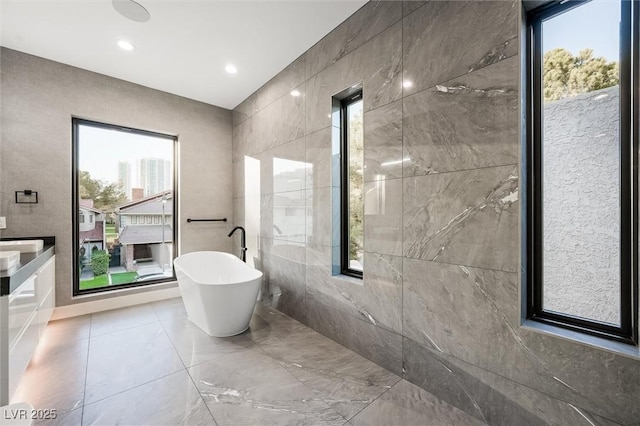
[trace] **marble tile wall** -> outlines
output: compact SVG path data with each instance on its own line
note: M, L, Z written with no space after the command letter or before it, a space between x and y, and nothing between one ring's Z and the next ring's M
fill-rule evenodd
M492 424L563 424L590 425L635 424L640 418L640 362L521 328L519 313L519 146L520 58L518 52L521 6L515 1L410 1L370 2L234 110L233 146L236 218L243 222L244 196L241 182L245 155L259 159L261 167L260 254L265 276L263 296L273 306L445 400L479 420ZM364 279L333 276L335 183L332 150L331 96L357 83L364 87L365 229ZM290 95L295 87L301 96Z

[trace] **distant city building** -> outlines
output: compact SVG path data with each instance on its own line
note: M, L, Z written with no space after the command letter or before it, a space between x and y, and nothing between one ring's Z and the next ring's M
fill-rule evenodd
M171 173L171 164L170 160L165 160L158 158L145 158L137 160L138 186L144 189L144 196L148 197L167 190L171 189L171 184L172 180Z
M128 200L132 200L132 180L131 163L124 161L118 161L118 184L120 188L125 194Z

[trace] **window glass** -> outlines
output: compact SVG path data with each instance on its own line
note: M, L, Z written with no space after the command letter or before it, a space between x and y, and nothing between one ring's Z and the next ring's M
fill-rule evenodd
M349 268L362 272L363 256L363 215L364 211L363 202L363 165L364 161L363 154L363 102L360 100L349 105L347 109L348 111L348 146L349 166L348 173L349 195Z
M619 61L620 55L620 2L594 0L542 21L542 80L543 94L541 116L542 241L543 310L616 325L620 325L620 254L621 174Z
M78 204L98 211L95 218L91 214L89 220L94 226L77 226L78 239L78 275L74 290L74 294L101 289L107 290L124 285L143 285L173 278L172 264L174 253L175 230L173 226L174 153L176 141L174 137L87 121L74 119L74 153L77 169L76 197ZM89 241L94 245L90 257L83 254L81 250ZM145 225L154 223L154 218L156 225L166 221L167 227ZM83 224L84 215L79 215L78 223Z

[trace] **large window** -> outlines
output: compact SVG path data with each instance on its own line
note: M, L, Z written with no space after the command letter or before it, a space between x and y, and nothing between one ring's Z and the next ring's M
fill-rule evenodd
M174 280L172 264L177 240L176 230L175 155L177 142L175 137L162 134L100 123L79 119L73 119L74 191L74 265L74 295Z
M363 170L364 165L363 142L363 110L362 91L350 95L341 101L341 128L342 132L341 157L341 242L341 257L342 273L362 278L363 268L363 252L364 248L363 239L364 228L363 223L364 212L363 195Z
M527 191L527 314L529 318L571 329L631 343L637 342L637 173L635 169L638 156L637 123L638 90L637 43L637 3L625 0L557 1L529 14L529 53Z

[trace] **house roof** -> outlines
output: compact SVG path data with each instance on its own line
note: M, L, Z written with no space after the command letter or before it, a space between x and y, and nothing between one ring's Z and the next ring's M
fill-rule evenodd
M79 237L80 241L103 241L103 221L95 221L95 228L91 230L87 231L79 231Z
M129 202L116 207L119 214L162 214L162 204L161 200L166 196L167 201L172 201L172 191L164 191L164 192L156 194L152 196ZM165 214L169 215L173 213L173 202L166 202L165 205Z
M120 234L118 239L120 243L124 245L135 244L139 244L162 243L162 225L140 225L138 226L134 225L132 226L126 226ZM166 225L164 227L164 242L173 242L173 232L170 226Z
M104 212L98 209L91 207L80 205L79 208L81 210L85 210L93 212L99 214L103 214Z
M124 210L120 210L117 214L123 215L138 214L157 215L161 215L163 209L162 202L158 200L154 200L146 203L133 206ZM168 201L164 207L164 212L166 216L172 215L173 211L173 203Z

